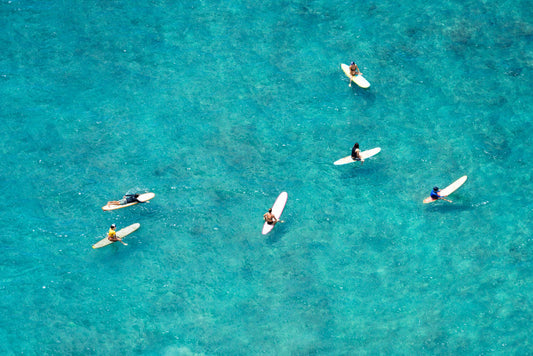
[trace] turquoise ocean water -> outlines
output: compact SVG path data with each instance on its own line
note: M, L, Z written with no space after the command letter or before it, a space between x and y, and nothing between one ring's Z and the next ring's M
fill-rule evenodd
M1 0L0 5L0 149L2 200L0 244L0 354L304 355L447 354L533 354L533 291L532 192L533 8L530 1L398 1L119 1L55 1ZM262 216L282 190L290 194L283 220L270 235L261 236ZM107 201L135 191L155 191L153 202L109 213L100 209ZM116 244L97 251L91 248L115 222L119 229L138 221L142 228L126 238L128 246ZM444 187L464 174L470 179L450 198L454 203L421 204L434 185ZM334 161L349 154L355 140L365 149L381 146L381 153L361 165L333 166ZM354 60L372 85L367 91L349 84L339 65Z

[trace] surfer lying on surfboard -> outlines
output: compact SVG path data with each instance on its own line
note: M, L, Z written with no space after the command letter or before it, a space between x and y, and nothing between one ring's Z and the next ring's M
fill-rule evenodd
M278 219L272 213L272 208L270 208L267 213L265 213L263 217L267 224L271 225L275 225L278 221Z
M361 161L361 164L363 164L364 160L361 156L360 153L359 144L356 142L353 147L352 150L351 156L354 161Z
M119 241L124 245L128 245L122 241L116 234L115 228L116 230L116 225L114 224L112 224L108 232L108 239L111 241Z
M135 202L141 203L144 201L140 201L137 199L139 196L139 194L127 194L123 196L123 198L118 201L108 201L107 204L108 206L113 205L123 205Z

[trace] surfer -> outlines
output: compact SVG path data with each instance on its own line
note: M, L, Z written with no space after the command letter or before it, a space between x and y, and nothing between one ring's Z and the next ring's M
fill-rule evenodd
M351 156L354 161L361 161L362 165L364 161L360 154L359 144L356 142L353 147L352 150Z
M137 199L139 196L139 194L127 194L123 196L123 198L118 201L108 201L107 205L123 205L135 202L142 203L142 201L140 201Z
M352 76L354 76L362 74L359 70L358 66L352 60L350 67L350 72Z
M263 217L267 224L271 225L275 225L278 221L278 219L272 213L272 208L270 208L267 213L265 213Z
M438 187L436 185L431 192L430 197L431 195L431 198L436 200L437 199L441 199L441 196L439 194L440 191Z
M127 244L122 241L119 237L117 237L115 229L116 229L116 225L114 224L112 224L108 232L108 239L111 241L120 241L122 244L127 245Z

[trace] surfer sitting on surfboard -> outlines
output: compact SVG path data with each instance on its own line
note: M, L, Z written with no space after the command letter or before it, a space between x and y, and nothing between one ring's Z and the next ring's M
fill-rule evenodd
M270 208L267 213L264 214L264 219L267 223L267 224L271 225L275 225L278 221L276 217L272 213L272 208Z
M115 228L116 230L116 225L114 224L112 224L108 232L108 239L111 241L117 241L116 233Z
M431 196L432 199L439 199L442 197L438 194L440 191L439 189L436 185L431 192L430 196Z
M114 224L112 224L108 232L108 239L111 241L120 241L122 244L127 245L127 244L122 241L119 237L117 237L115 229L116 229L116 225Z
M353 160L357 161L361 161L362 165L364 161L365 160L361 158L360 153L359 144L356 142L353 147L352 150L351 156Z
M143 203L137 199L139 196L139 194L127 194L123 196L123 198L118 201L110 201L106 204L109 206L110 205L123 205L135 202Z
M359 69L355 63L355 62L352 61L350 67L350 72L352 76L354 76L362 74L359 70Z

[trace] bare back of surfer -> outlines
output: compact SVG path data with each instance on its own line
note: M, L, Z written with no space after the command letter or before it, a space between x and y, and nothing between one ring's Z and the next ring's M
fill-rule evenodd
M275 225L278 221L278 219L272 213L272 209L270 208L267 213L265 213L263 217L267 224L271 225Z

